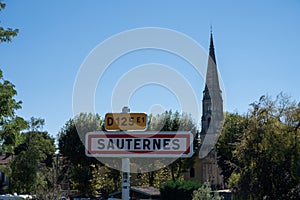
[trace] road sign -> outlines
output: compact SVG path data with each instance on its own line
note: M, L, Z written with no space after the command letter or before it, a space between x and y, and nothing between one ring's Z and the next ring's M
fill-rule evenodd
M86 150L86 155L92 157L124 157L128 158L133 157L188 157L192 156L193 152L193 134L189 132L127 132L129 133L118 131L119 132L110 133L99 131L101 132L91 132L86 134L85 144L87 149Z
M147 126L147 115L144 113L107 113L105 116L105 129L109 131L112 130L146 130Z

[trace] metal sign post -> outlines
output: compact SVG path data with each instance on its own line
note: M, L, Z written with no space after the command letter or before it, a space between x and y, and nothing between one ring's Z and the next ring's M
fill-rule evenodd
M122 200L129 200L130 198L130 159L128 158L122 158ZM130 111L131 110L127 107L125 105L122 109L122 113L129 113Z
M130 159L128 158L122 158L122 200L129 200L130 198Z

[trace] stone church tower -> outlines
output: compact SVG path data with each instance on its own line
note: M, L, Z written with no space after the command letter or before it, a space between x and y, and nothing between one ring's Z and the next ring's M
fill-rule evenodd
M194 167L190 169L190 174L185 174L185 178L189 180L199 181L203 183L205 182L209 182L213 188L219 187L223 187L223 179L220 174L221 172L217 164L217 157L216 152L214 149L214 145L217 141L219 135L215 133L220 133L224 117L223 114L223 103L222 94L219 83L218 73L214 48L213 37L211 32L210 38L209 55L206 76L206 82L205 87L203 92L201 125L200 140L201 142L198 154L198 158L195 159L195 163Z
M207 68L205 88L203 92L202 108L202 112L201 125L202 125L201 132L201 136L205 136L212 128L217 128L215 127L210 127L211 123L212 117L217 118L217 120L224 121L223 120L223 102L220 88L218 74L214 49L213 39L212 32L211 34L209 52L208 64ZM216 122L214 118L213 120L217 123L218 123L218 121Z

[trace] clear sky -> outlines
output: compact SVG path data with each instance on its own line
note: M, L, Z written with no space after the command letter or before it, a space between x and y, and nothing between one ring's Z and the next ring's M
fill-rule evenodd
M171 29L184 33L194 39L207 50L209 45L210 26L212 23L217 63L225 88L227 100L225 107L228 112L237 111L242 114L248 111L249 104L259 99L261 95L267 94L275 97L278 93L283 92L291 96L295 101L300 101L299 83L300 65L300 1L296 0L283 1L279 0L253 1L205 1L199 0L195 1L167 0L162 1L130 0L117 1L91 0L84 1L70 0L34 1L4 1L7 5L6 9L0 12L0 26L16 28L20 30L19 34L12 43L0 44L0 67L3 71L4 77L14 83L18 92L17 100L23 100L22 109L17 112L27 120L32 116L44 118L46 122L44 129L54 136L58 133L68 119L72 118L72 96L74 83L80 66L91 50L101 42L113 35L129 29L145 27L159 27ZM195 78L190 66L180 58L165 52L146 50L124 56L113 65L110 71L102 81L104 85L102 90L97 90L96 98L96 110L103 116L106 112L110 112L108 94L113 87L114 83L123 72L120 66L125 66L129 69L145 63L153 62L166 64L172 66L189 80L197 93L197 98L201 102L203 87L203 80ZM151 105L160 104L167 109L177 109L178 103L171 92L157 86L149 86L136 91L132 98L133 102L130 106L133 111L141 111L148 112Z

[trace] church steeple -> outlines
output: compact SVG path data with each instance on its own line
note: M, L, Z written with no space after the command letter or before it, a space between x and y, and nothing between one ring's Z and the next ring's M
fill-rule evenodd
M206 77L206 87L207 85L208 89L213 90L216 92L221 92L220 89L219 83L218 72L217 68L215 52L214 47L213 36L211 32L210 37L209 55L208 61Z
M201 141L199 150L198 150L200 177L202 183L206 182L210 182L211 186L221 185L223 182L217 163L217 155L214 149L216 143L219 135L222 129L223 121L224 118L223 113L223 102L219 82L218 72L216 63L216 59L214 46L213 35L211 31L210 38L209 53L208 57L206 77L205 87L203 92L202 109L202 115L201 122L202 128L200 133L200 137Z
M205 88L203 92L202 108L202 112L203 112L201 120L202 127L201 134L203 138L208 132L208 130L211 124L212 119L217 120L224 117L223 116L223 102L219 83L218 72L216 63L216 59L212 32L211 31L210 38L209 55L207 67L206 78ZM212 127L209 129L213 129Z
M214 49L213 36L212 31L211 30L210 39L209 54L209 55L213 62L214 61L216 64L215 53Z

